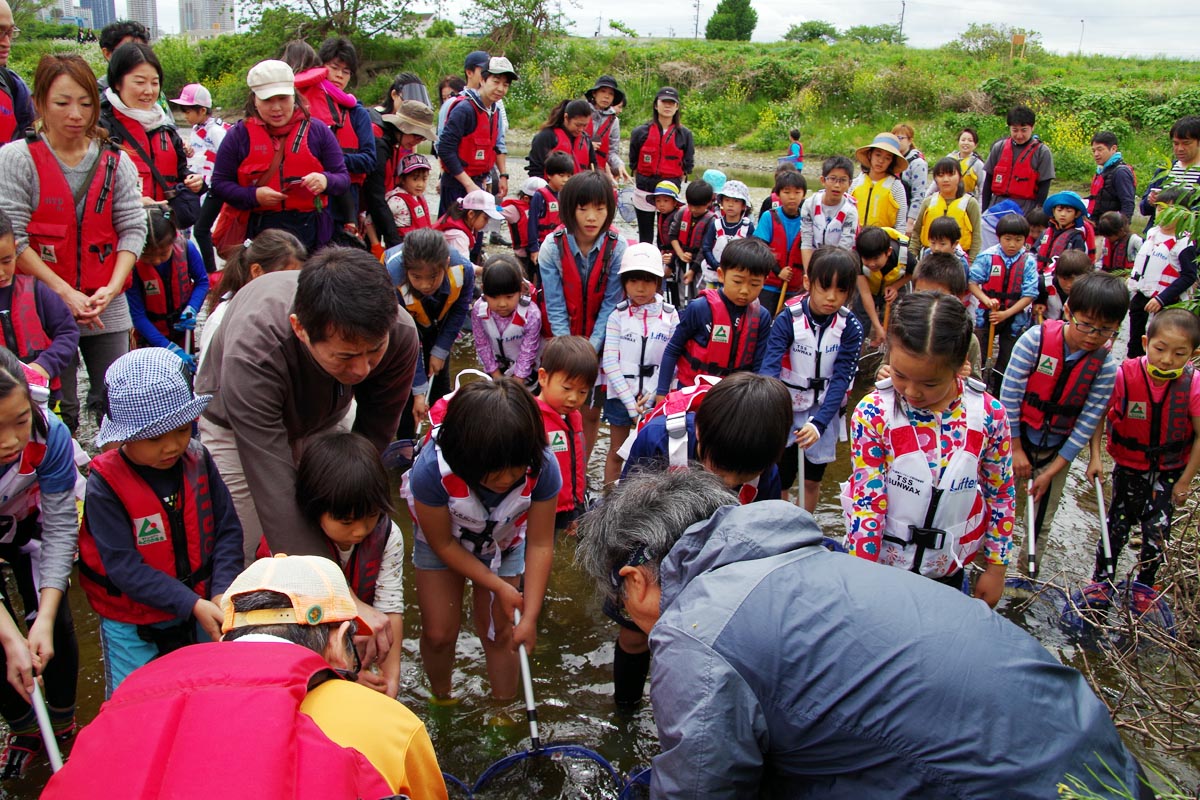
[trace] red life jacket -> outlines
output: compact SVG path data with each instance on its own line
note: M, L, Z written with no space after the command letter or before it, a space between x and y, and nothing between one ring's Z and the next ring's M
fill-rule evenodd
M0 345L12 351L23 363L31 363L52 344L52 340L46 332L37 311L36 301L37 279L30 275L17 272L13 276L11 303L8 311L0 312ZM50 389L61 388L61 381L57 375L50 380Z
M498 114L494 113L490 114L483 110L470 98L464 94L453 99L447 111L447 119L460 102L469 102L476 116L475 128L469 133L464 134L460 142L457 153L469 178L475 178L488 174L495 164L498 129Z
M143 288L143 297L146 316L165 337L171 338L173 333L172 326L188 303L195 285L189 271L186 240L179 234L173 247L168 274L166 280L155 266L139 259L135 265L135 273Z
M759 336L760 318L760 303L756 300L745 309L741 326L734 326L731 316L718 290L707 289L700 293L709 305L712 322L708 341L702 345L694 338L687 342L684 353L677 363L676 376L682 386L691 385L698 374L723 377L736 371L746 371L752 369L754 355Z
M1104 254L1101 259L1101 269L1105 272L1110 272L1118 270L1131 270L1134 262L1128 255L1130 234L1126 234L1114 242L1107 242Z
M786 231L780 216L783 212L781 206L774 206L769 212L771 218L772 228L770 247L781 270L786 267L791 267L793 272L786 289L787 292L802 292L804 275L801 252L802 236L798 232L789 248ZM782 283L777 273L773 271L765 279L764 286L781 287Z
M592 143L596 159L597 169L601 171L607 171L610 146L609 138L611 129L616 119L616 114L609 114L604 116L599 128L595 127L594 117L590 119L585 133Z
M302 89L302 94L307 102L312 118L321 120L332 130L344 154L355 154L359 149L361 144L350 120L351 108L339 104L318 84ZM366 173L350 172L350 177L353 184L361 185L365 181Z
M178 510L169 510L117 449L101 453L91 460L91 470L102 477L114 492L132 522L131 537L137 552L149 566L177 579L200 597L207 598L215 536L215 529L206 463L201 445L193 439L182 458L181 502L177 504ZM80 583L93 609L99 616L116 621L140 625L174 620L174 613L137 602L108 579L94 538L88 529L85 519L79 534ZM184 530L178 530L180 521Z
M1061 254L1069 249L1078 249L1071 246L1073 238L1072 234L1077 234L1083 240L1083 232L1080 228L1058 229L1053 225L1049 225L1044 233L1037 252L1037 259L1039 274L1044 274L1051 264L1055 263Z
M1136 174L1132 166L1121 160L1111 167L1093 177L1087 199L1087 215L1093 219L1098 218L1101 214L1111 210L1120 211L1120 201L1115 190L1112 186L1114 177L1123 166L1129 170L1136 189Z
M395 194L406 206L409 214L410 224L398 230L399 235L403 237L413 230L432 227L429 206L424 196L417 197L403 190Z
M576 173L590 170L592 166L592 153L591 142L586 132L582 132L572 139L565 129L557 126L554 130L557 144L556 150L560 150L571 154L574 160Z
M683 161L685 153L677 144L677 127L671 124L664 132L656 119L648 125L647 137L639 152L639 160L637 166L637 173L642 176L677 180L683 177Z
M476 237L476 232L470 229L464 219L455 219L448 213L439 218L433 227L437 230L443 232L453 230L458 230L464 233L471 242L475 241Z
M998 253L994 253L991 258L991 270L988 278L981 288L991 298L999 299L1001 303L1001 310L1007 309L1016 303L1022 297L1022 285L1024 278L1025 253L1020 254L1010 266L1006 266L1003 256Z
M17 120L13 98L10 92L10 83L12 79L9 74L5 74L0 80L0 145L13 141L14 137L17 132Z
M277 146L286 148L277 173L270 175L263 185L283 193L286 197L281 206L257 207L256 211L267 212L290 210L305 212L319 211L322 206L320 199L307 189L299 179L313 172L325 172L325 167L309 148L308 135L311 122L298 110L282 135L274 136L268 131L266 125L258 117L248 117L243 121L248 135L248 151L237 172L239 185L252 187L270 166Z
M122 143L122 148L129 156L138 170L140 190L143 196L156 201L162 201L166 199L163 188L154 177L149 166L134 146L133 141L147 154L169 187L173 188L182 178L178 173L179 152L175 149L174 142L170 134L171 129L164 125L151 132L146 131L139 122L128 117L113 106L112 110L113 118L123 126L130 140Z
M547 234L562 226L559 211L559 204L557 195L547 186L539 189L538 193L543 201L543 214L537 223L537 235L540 243Z
M376 526L364 540L356 544L349 560L344 565L339 558L336 545L329 541L330 559L341 566L351 589L358 598L369 605L373 603L383 557L391 530L392 522L389 514L381 513Z
M708 209L698 220L693 221L690 207L685 206L682 212L678 236L678 240L683 250L694 255L699 253L703 243L704 235L715 219L716 215L712 209Z
M1070 433L1085 404L1092 384L1108 356L1108 351L1103 348L1085 353L1067 369L1065 363L1066 347L1064 339L1064 322L1060 320L1047 320L1042 325L1040 342L1034 368L1029 374L1020 413L1021 422L1032 431L1065 436Z
M74 745L70 763L52 777L42 796L54 800L101 795L132 800L196 796L202 785L204 796L228 798L285 797L295 800L327 800L331 798L384 798L394 794L384 777L358 750L338 745L300 708L311 684L318 685L323 675L333 675L328 663L312 650L286 642L236 642L189 645L152 661L129 676ZM253 742L253 746L232 747L222 755L221 769L212 769L210 752L197 744L217 729L237 742Z
M1189 406L1195 372L1189 364L1181 376L1167 384L1160 400L1154 400L1144 358L1125 360L1120 368L1125 388L1124 402L1119 406L1114 404L1108 411L1109 430L1107 449L1115 462L1124 467L1146 471L1161 471L1181 469L1188 463L1194 432Z
M1024 146L1018 158L1014 160L1014 150L1012 138L1007 136L1003 142L1001 152L992 177L992 192L996 195L1024 200L1032 200L1036 195L1040 174L1032 167L1033 155L1041 146L1040 140L1033 139Z
M669 239L669 230L671 221L674 211L666 214L658 213L656 221L657 227L657 244L660 250L664 252L673 252Z
M99 157L101 161L95 172L84 203L82 218L77 217L73 194L56 157L43 140L35 135L27 138L29 150L39 182L39 202L32 212L27 228L30 246L46 265L69 285L87 295L106 285L112 276L117 237L113 224L112 193L121 151L111 145L101 146ZM133 280L131 275L125 283L126 290Z
M545 427L548 445L557 460L562 478L562 487L558 496L556 511L570 511L583 508L586 485L586 456L583 438L581 413L577 410L564 417L548 405L542 398L538 397L537 402Z
M514 250L524 249L528 247L528 217L530 204L526 196L504 198L501 204L502 208L512 208L516 209L518 217L516 222L509 222L508 225L512 242L512 246Z
M618 232L611 228L602 237L600 249L585 286L573 252L569 246L565 227L560 227L552 233L559 253L563 291L568 317L570 335L590 336L594 329L598 313L605 296L613 252L618 241ZM544 294L539 299L539 307L543 316L543 336L552 337L549 325L549 317L546 311Z

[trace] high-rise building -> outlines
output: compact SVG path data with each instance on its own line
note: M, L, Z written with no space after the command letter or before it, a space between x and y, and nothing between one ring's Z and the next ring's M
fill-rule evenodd
M159 33L157 22L157 5L156 0L128 0L127 5L128 19L142 23L149 29L152 41L157 40Z
M198 38L215 36L235 32L234 0L180 0L180 29L186 35Z
M90 11L93 29L99 30L116 20L114 0L80 0L79 4L81 8Z

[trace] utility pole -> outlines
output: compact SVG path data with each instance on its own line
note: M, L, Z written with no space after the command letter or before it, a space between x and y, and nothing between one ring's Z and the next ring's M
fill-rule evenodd
M1082 49L1082 44L1084 36L1085 20L1081 19L1081 32L1077 54L1077 57L1081 57Z
M903 42L903 32L905 12L906 0L901 0L902 7L898 29L897 43Z
M602 31L603 17L601 13L598 18L596 33L596 38L600 37Z
M700 0L696 0L694 5L695 11L694 36L695 40L699 38L699 26L701 5Z

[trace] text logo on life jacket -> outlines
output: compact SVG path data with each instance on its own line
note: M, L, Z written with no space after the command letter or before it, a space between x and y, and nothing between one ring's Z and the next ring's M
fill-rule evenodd
M559 431L553 431L550 436L549 446L552 452L557 453L567 452L569 448L567 440L563 432Z
M1147 414L1146 405L1141 402L1132 402L1129 407L1128 418L1132 420L1147 420Z
M1044 354L1039 360L1036 371L1041 374L1052 376L1057 373L1059 361L1055 358Z
M57 263L56 251L54 245L42 244L39 247L39 254L42 260L47 263Z
M161 290L158 281L153 280L143 282L144 292L147 296L157 296L161 294Z
M726 344L730 342L730 327L726 325L713 325L711 338L713 343Z
M167 538L161 514L154 514L146 517L134 518L133 522L136 532L136 544L140 547L165 542Z

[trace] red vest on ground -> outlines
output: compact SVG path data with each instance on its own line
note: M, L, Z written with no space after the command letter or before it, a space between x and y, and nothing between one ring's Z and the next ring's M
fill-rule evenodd
M777 206L770 210L772 229L770 247L775 256L780 269L791 267L793 271L786 288L787 292L802 292L804 274L801 251L802 235L798 232L789 248L786 231L780 218L782 211L781 207ZM779 288L783 284L776 272L772 271L765 279L764 286Z
M1001 152L992 177L992 192L996 195L1031 201L1036 195L1040 175L1032 166L1033 156L1041 146L1041 142L1036 139L1026 144L1018 157L1014 160L1014 150L1012 138L1008 137L1003 140Z
M579 266L567 241L566 228L560 227L553 234L559 252L563 292L567 311L570 334L589 337L594 329L600 307L604 299L613 252L618 241L618 234L614 228L604 234L597 257L585 287ZM543 316L543 334L548 337L552 335L549 325L549 316L546 312L544 293L539 296L539 306Z
M1068 367L1065 361L1064 321L1048 320L1042 324L1041 339L1034 367L1027 380L1026 389L1021 405L1021 421L1032 433L1045 431L1060 436L1069 435L1086 402L1092 384L1109 353L1103 348L1085 353Z
M498 129L497 113L489 114L474 103L471 99L463 94L453 100L447 112L447 120L458 103L465 102L470 103L476 118L475 128L461 138L457 153L467 175L474 178L488 174L495 164Z
M592 141L597 163L597 169L601 171L607 171L610 145L609 137L612 126L617 118L615 114L606 115L597 130L594 118L590 119L586 130L587 137Z
M558 196L548 187L543 187L537 190L543 201L543 213L537 224L537 234L540 242L548 234L561 226Z
M573 138L561 126L554 129L557 145L555 149L570 153L574 159L576 173L589 170L592 165L592 151L589 138L586 132L582 132Z
M112 191L120 155L115 148L107 146L100 148L100 163L94 174L85 199L82 218L77 217L72 191L54 154L40 138L27 139L30 153L39 182L39 203L32 211L27 228L29 245L48 267L69 285L88 295L105 286L111 278L117 237L113 224ZM125 282L125 289L131 285L131 277Z
M131 142L136 142L149 157L169 187L173 188L182 178L178 175L179 157L167 127L161 127L151 132L144 130L141 124L113 108L113 117L123 125L132 141L122 147L137 168L142 195L156 201L162 201L166 199L163 188L154 177L149 166Z
M289 642L233 642L192 645L159 658L132 673L77 739L68 764L51 779L41 797L54 799L99 796L136 800L206 796L226 800L287 797L296 800L328 800L332 798L386 798L394 794L381 773L358 751L335 744L301 708L310 681L331 668L317 653ZM220 767L214 767L212 749L201 745L217 731L231 744L220 753Z
M1115 404L1108 411L1109 433L1106 449L1118 465L1143 471L1160 471L1182 469L1189 459L1194 433L1189 404L1195 373L1191 366L1186 367L1183 375L1168 384L1160 400L1154 401L1145 367L1145 357L1127 360L1120 367L1125 389L1124 403L1119 406Z
M282 206L258 207L256 211L271 212L290 210L309 212L318 210L319 200L303 184L300 179L312 172L323 172L326 168L308 147L308 133L311 122L298 112L281 136L275 137L267 129L265 124L255 116L243 120L248 134L249 145L247 155L238 169L238 183L243 186L252 186L272 164L276 146L285 148L279 167L262 184L286 195Z
M640 150L637 171L642 176L677 180L683 177L683 165L684 151L680 149L676 140L676 126L670 125L664 132L657 121L652 121L648 127L647 137Z
M149 566L180 580L194 590L198 596L206 599L215 534L207 468L200 444L192 440L183 457L182 497L178 514L184 524L181 532L172 521L173 516L153 490L135 471L118 449L105 452L92 459L91 470L101 476L113 490L132 521L131 537L137 552ZM139 603L108 581L95 540L84 522L79 532L80 583L93 609L99 616L119 622L142 625L173 620L173 613ZM180 576L179 562L185 555L188 574ZM181 535L186 541L176 541Z
M1001 301L1001 310L1009 308L1021 299L1024 276L1024 267L1026 254L1022 253L1011 264L1006 266L1004 258L997 252L991 256L991 269L989 275L982 288L987 296Z
M185 241L181 235L175 242L170 260L170 268L165 279L155 266L138 259L135 269L138 281L142 284L146 316L161 333L169 338L173 335L172 324L187 305L195 284L190 275Z
M41 320L37 313L36 298L37 279L32 276L17 272L13 277L10 311L7 315L0 315L0 345L15 353L22 362L31 363L50 346L52 340L45 331ZM53 376L49 387L56 390L62 383L58 376Z
M681 386L691 385L698 374L722 377L736 371L751 369L759 333L759 316L760 304L756 300L747 307L740 327L735 327L719 290L708 289L703 291L697 301L702 298L707 301L712 317L711 331L708 342L702 346L694 339L688 341L685 347L685 354L677 362L676 375Z
M518 217L517 221L508 223L512 244L514 250L528 248L528 228L529 200L524 196L520 197L509 197L504 199L501 204L502 208L512 208L516 209Z
M391 530L392 522L388 514L382 512L376 526L367 537L356 545L349 560L343 564L338 555L336 545L330 542L330 559L341 566L351 589L358 598L368 604L373 604L379 574L385 549Z
M548 445L558 462L562 480L562 487L559 493L556 512L569 511L583 508L586 485L586 457L582 427L582 414L575 410L565 418L539 397L537 401L546 431Z
M407 192L402 191L395 194L406 206L409 214L410 224L398 229L398 233L403 237L413 230L432 227L433 223L430 216L429 206L424 196L417 197Z

